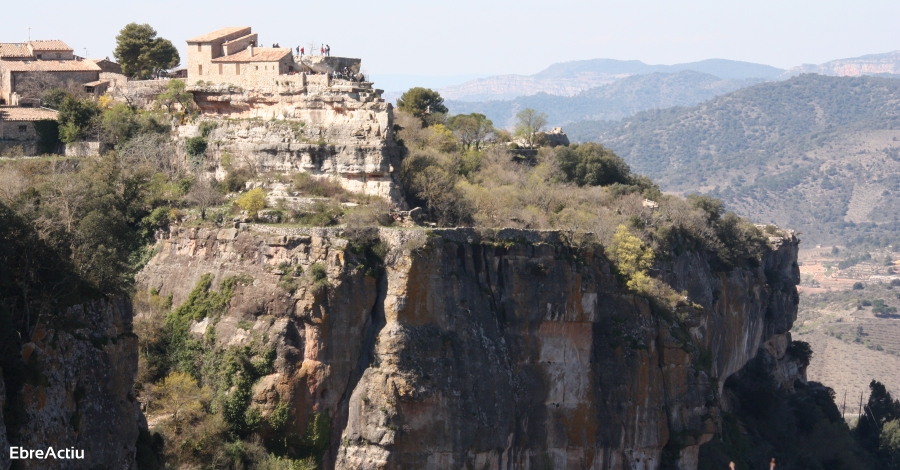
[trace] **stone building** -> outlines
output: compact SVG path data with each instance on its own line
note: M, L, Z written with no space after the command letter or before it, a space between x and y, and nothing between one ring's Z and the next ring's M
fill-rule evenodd
M19 105L29 81L45 83L49 81L65 84L71 81L79 85L98 81L101 68L93 61L84 59L74 55L71 47L58 40L32 41L24 43L0 43L0 105ZM24 100L21 105L28 105Z
M35 127L35 122L45 120L58 120L58 111L44 108L17 108L5 107L0 109L0 154L14 147L21 147L23 153L28 156L37 154L37 144L38 137Z
M121 74L123 73L121 65L117 63L110 60L109 57L102 59L90 59L100 67L101 71L107 73L112 73Z
M360 70L360 59L338 57L306 56L293 56L291 48L259 47L258 36L250 27L228 27L187 40L188 50L187 82L192 85L200 81L215 83L226 83L252 88L274 84L274 78L294 75L293 80L299 83L303 80L298 75L330 74L347 69L354 74L358 74Z
M399 152L392 138L392 106L381 97L382 92L359 75L361 59L324 56L293 56L290 48L259 47L258 36L248 27L228 27L188 40L186 85L201 113L198 121L216 122L208 136L207 158L216 165L211 172L218 179L225 178L229 167L248 166L263 172L287 174L305 172L317 178L335 178L348 190L384 197L399 206L403 200L392 173L399 167ZM185 125L177 129L182 138L200 136L200 125Z

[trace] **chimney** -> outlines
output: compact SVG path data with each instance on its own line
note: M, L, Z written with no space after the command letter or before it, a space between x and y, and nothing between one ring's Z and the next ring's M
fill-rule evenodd
M254 48L253 44L250 44L248 47L248 52L250 57L253 57L254 53Z

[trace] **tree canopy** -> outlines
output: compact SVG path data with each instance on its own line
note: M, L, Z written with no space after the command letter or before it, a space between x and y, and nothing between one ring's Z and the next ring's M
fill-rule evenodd
M169 40L157 37L157 32L148 24L130 23L124 27L116 38L117 44L113 55L121 65L125 75L141 78L147 78L157 75L162 71L175 67L180 63L180 57L176 48Z
M616 183L628 185L633 184L631 170L623 159L610 150L599 144L593 143L586 143L562 148L557 153L558 164L567 181L575 183L579 186L605 186Z
M437 91L421 87L414 87L405 92L397 101L398 108L419 118L423 118L428 114L440 113L444 114L449 111L444 104L444 100Z
M488 119L484 114L476 113L472 113L467 115L460 115L452 116L448 121L449 126L453 133L464 147L468 150L473 144L477 150L488 136L494 131L492 121Z
M521 137L529 148L533 148L536 142L537 134L542 131L547 124L547 117L546 113L539 112L531 108L527 108L516 114L517 122L515 129L516 136Z

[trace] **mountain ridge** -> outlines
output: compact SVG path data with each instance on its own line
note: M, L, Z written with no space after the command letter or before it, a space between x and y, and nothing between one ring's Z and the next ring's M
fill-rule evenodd
M571 141L598 141L614 150L636 170L658 181L663 190L679 193L705 193L722 199L730 209L761 223L787 224L803 232L805 240L814 243L835 242L893 244L900 217L896 201L900 194L900 94L900 79L874 77L834 77L806 74L783 81L762 83L721 96L695 106L644 111L621 121L584 121L566 127Z
M544 92L529 96L518 97L512 100L497 100L478 102L449 100L445 102L452 113L461 114L476 112L484 114L499 127L512 128L515 123L515 114L522 109L531 108L548 114L549 126L559 126L585 119L613 120L625 118L643 110L676 106L690 106L734 90L759 83L760 79L723 79L712 75L691 70L685 70L675 73L654 73L631 76L609 84L585 90L573 97L552 95Z
M691 70L730 79L773 79L783 74L784 70L766 65L723 59L711 59L695 62L670 65L650 65L638 60L592 59L585 60L556 63L533 75L518 75L514 74L500 75L468 81L458 85L448 86L440 89L442 96L448 100L468 101L507 100L522 96L534 95L541 92L563 96L574 96L582 91L607 84L635 75L654 73L675 73L687 70Z

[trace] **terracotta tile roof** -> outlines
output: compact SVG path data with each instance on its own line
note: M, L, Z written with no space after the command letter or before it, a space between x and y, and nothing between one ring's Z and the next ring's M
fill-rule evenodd
M100 72L101 68L94 62L87 60L30 60L28 61L0 61L0 70L5 69L14 72L42 71L51 72L76 71L93 71Z
M251 28L249 27L227 27L187 40L188 43L203 42L210 42L234 33L245 31L244 34L250 34Z
M289 48L272 48L254 47L252 57L250 54L250 49L245 49L234 54L217 58L212 60L213 63L232 63L239 62L243 63L254 62L277 62L287 55L290 55L292 50Z
M0 120L7 121L27 121L50 120L58 120L58 112L54 110L45 108L32 108L12 107L10 108L0 108Z
M32 54L26 44L22 43L0 43L0 57L13 57L17 58L28 57L32 57Z
M32 41L27 42L34 50L39 51L72 51L74 50L61 40L36 40Z
M252 36L256 36L256 33L251 33L228 41L222 44L225 46L230 45L239 41L244 40Z

